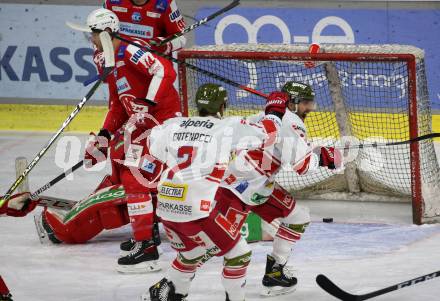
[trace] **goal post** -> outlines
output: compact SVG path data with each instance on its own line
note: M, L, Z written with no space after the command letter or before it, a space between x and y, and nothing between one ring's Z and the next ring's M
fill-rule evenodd
M253 44L204 45L179 51L179 59L265 93L280 89L285 82L291 80L304 82L312 86L316 94L317 110L307 116L306 122L309 138L313 144L328 144L351 145L366 142L402 141L432 132L432 116L427 84L423 50L412 46L400 45L321 45L321 53L309 54L307 45ZM293 171L284 170L277 176L277 181L296 196L326 199L351 198L359 200L402 201L412 201L414 224L440 222L440 171L432 139L409 144L376 148L353 149L344 153L345 170L336 172L321 168L316 172L301 176L296 175ZM221 84L227 89L229 97L227 115L248 115L256 113L263 108L264 100L245 91L240 90L180 65L179 73L183 112L189 116L195 113L194 95L199 85L210 82Z

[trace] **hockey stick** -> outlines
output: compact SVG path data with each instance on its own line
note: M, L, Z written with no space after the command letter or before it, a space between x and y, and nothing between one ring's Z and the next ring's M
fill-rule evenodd
M87 86L96 81L99 80L100 77L99 74L96 75L88 79L83 82L83 86Z
M56 177L46 184L41 187L36 191L30 195L30 199L33 201L37 200L40 194L45 191L49 189L54 185L79 168L83 165L84 161L82 160L81 160L69 169Z
M240 4L240 0L235 0L227 6L208 16L201 20L197 20L191 17L193 19L197 22L185 28L180 32L169 36L160 42L157 46L162 46L167 43L189 32L190 32L199 27L214 19L220 15L232 9ZM82 85L87 86L99 79L99 75L90 78L84 81ZM69 22L65 22L70 28L75 29L75 26L72 27L73 23Z
M38 205L41 206L50 208L59 209L70 211L78 202L76 201L69 200L58 198L45 196L41 196Z
M41 193L49 189L54 185L79 168L84 164L83 159L69 169L56 177L48 183L39 188L38 190L31 194L29 198L25 203L22 210L25 210L29 203L33 201L39 200L38 205L41 206L59 209L64 209L69 210L76 204L69 200L60 199L56 199L48 197L38 197Z
M357 295L351 294L343 290L333 283L330 279L325 276L321 274L316 277L316 281L319 286L328 293L333 296L341 300L346 301L360 301L370 299L375 297L381 295L397 290L423 282L440 276L440 271L428 274L409 280L375 291L365 294Z
M357 145L350 145L342 147L342 146L336 148L340 149L347 150L355 148L360 149L366 148L369 147L379 147L392 146L408 144L428 139L436 138L440 137L440 133L429 133L431 134L427 134L410 139L402 141L396 142L380 143L362 144L364 143Z
M235 0L225 7L210 15L189 26L181 31L181 32L174 34L166 38L159 43L159 47L185 34L210 21L214 19L220 15L226 12L239 5L240 4L240 0Z
M200 20L192 16L182 13L182 17L183 16L188 19L190 19L197 22ZM206 24L203 24L203 26L213 28L213 27L208 24L204 23Z
M203 74L212 78L223 82L239 89L241 89L253 94L259 96L267 99L268 95L256 90L240 84L236 82L216 74L191 64L184 61L162 53L149 47L140 45L134 42L120 36L116 33L109 33L114 37L120 40L152 53L178 64L186 67L195 71Z
M11 196L15 190L22 182L26 178L29 173L35 166L50 147L60 135L71 121L75 118L85 104L91 97L98 88L103 80L111 71L115 64L115 60L112 42L108 33L103 32L99 34L104 50L104 55L106 59L106 66L103 73L102 77L94 85L72 112L64 122L60 128L52 137L46 144L29 164L20 176L15 181L12 185L0 200L0 207L2 207Z

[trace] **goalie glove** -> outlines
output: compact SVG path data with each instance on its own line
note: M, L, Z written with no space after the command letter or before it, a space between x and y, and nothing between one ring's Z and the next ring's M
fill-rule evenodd
M90 168L99 163L106 161L108 152L109 141L111 138L109 131L105 129L101 129L97 136L91 131L90 136L86 146L84 157L84 163L86 168Z
M97 71L99 75L102 75L104 69L105 63L104 52L100 51L95 49L93 56L93 60L97 69Z
M327 167L328 169L333 170L341 168L343 164L342 160L342 156L341 152L337 149L333 147L327 147L319 146L314 149L313 152L318 155L320 159L319 162L319 166L323 167Z
M24 193L19 193L12 196L10 198L0 209L0 214L5 214L9 216L17 217L21 217L25 216L30 212L35 209L38 203L38 200L34 201L30 200L30 192L22 192Z

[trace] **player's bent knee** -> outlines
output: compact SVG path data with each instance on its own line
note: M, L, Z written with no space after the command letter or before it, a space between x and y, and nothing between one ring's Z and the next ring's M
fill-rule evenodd
M65 223L65 216L58 214L58 212L49 210L46 210L43 212L45 221L50 228L57 239L65 243L71 244L75 244L84 243L92 238L102 231L102 227L98 217L96 213L89 216L88 221L76 220L70 220Z
M222 282L230 301L240 300L244 300L244 287L246 282L245 279L248 265L249 265L251 257L251 251L245 240L242 238L229 252L225 254L224 259L224 266L222 276Z
M231 278L244 277L246 273L246 269L250 262L251 256L251 251L246 241L242 238L231 250L224 255L224 262L223 277L227 278Z
M182 260L189 262L199 263L197 262L205 255L206 251L207 250L201 247L197 247L193 249L188 251L179 252L179 254L182 258Z
M290 225L305 225L307 226L311 221L310 212L308 207L302 206L297 204L292 212L289 213L289 215L282 219L281 218L282 223ZM303 231L297 231L300 232L305 232Z
M173 262L171 267L175 269L185 273L194 273L196 270L198 266L200 261L204 258L205 254L205 249L200 247L196 247L198 248L195 248L190 251L183 252L179 252L175 260Z
M123 206L112 206L105 208L103 208L98 211L101 222L104 229L113 229L118 228L128 223L127 213L126 215L125 213L126 209L125 205Z
M99 234L102 230L118 228L128 223L126 208L121 199L117 198L110 200L88 205L90 198L83 201L84 206L77 206L69 212L62 214L56 210L45 210L43 214L48 224L53 231L57 239L67 243L84 243Z

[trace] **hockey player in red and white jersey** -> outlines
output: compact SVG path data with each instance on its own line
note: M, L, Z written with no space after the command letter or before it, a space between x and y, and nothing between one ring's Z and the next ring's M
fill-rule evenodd
M169 118L180 115L180 105L177 90L172 86L177 76L170 62L136 47L114 39L113 43L116 54L116 66L114 72L107 78L110 93L109 110L98 136L93 133L86 149L86 164L91 166L106 159L109 152L112 165L112 175L104 178L102 182L91 195L83 200L70 212L46 209L40 217L37 226L52 242L83 243L91 239L103 230L116 228L131 222L134 238L121 244L121 249L129 254L118 260L118 270L122 272L138 272L154 270L160 268L157 264L158 254L156 244L161 241L151 239L154 216L152 203L155 199L155 189L154 180L162 168L159 162L144 160L140 169L133 168L140 151L145 143L144 131ZM154 46L163 38L181 31L186 25L174 0L132 0L109 0L103 4L110 10L102 9L96 10L89 15L85 31L91 32L91 29L116 31L123 36L128 37L141 45L146 45L164 53L178 50L185 45L185 36L177 38L161 47ZM34 209L37 202L28 202L29 193L15 195L0 209L10 216L23 216ZM96 50L94 59L100 69L103 63L97 32L91 36ZM126 125L128 120L132 121L134 132L130 132L131 127ZM156 229L154 230L155 238L159 237ZM146 179L146 186L139 178ZM156 106L147 101L154 101Z
M197 92L195 100L201 117L179 118L168 121L162 126L154 128L148 138L150 154L167 165L167 169L162 174L158 186L158 202L157 213L160 217L172 246L178 253L169 270L168 276L152 287L149 294L144 296L147 300L185 300L191 279L198 264L207 253L211 256L224 256L226 264L223 270L223 279L230 273L240 273L247 268L250 258L248 252L237 257L244 250L248 250L247 243L240 234L240 228L245 220L246 214L244 210L237 210L228 215L224 214L228 208L217 201L216 194L231 157L231 152L246 149L270 148L277 140L277 135L281 120L278 116L269 114L257 123L249 123L239 117L220 119L216 116L222 115L225 103L226 91L220 86L213 84L206 84ZM278 93L269 95L268 110L277 101ZM169 294L162 294L168 290Z
M106 160L109 148L112 167L112 175L105 178L99 189L114 185L121 184L125 190L125 200L127 204L129 218L132 226L135 242L129 244L129 254L118 259L118 271L123 272L138 272L154 270L160 268L157 264L158 254L156 246L152 238L152 233L154 217L153 209L154 187L146 187L139 179L132 167L140 157L145 138L144 131L173 117L180 116L180 103L177 91L173 85L176 75L171 62L148 52L139 47L127 44L117 39L112 40L115 53L115 69L107 78L110 94L110 106L102 127L98 134L91 133L85 154L85 165L89 167ZM113 12L104 8L100 8L89 14L86 25L82 29L92 33L92 41L98 50L103 50L99 38L99 32L103 30L114 32L119 32L119 20ZM50 210L46 210L43 214L41 223L53 228L60 223L60 218ZM153 162L145 162L145 167L141 173L143 178L152 179L161 167ZM95 216L96 211L100 211L99 206L91 206L90 215ZM78 218L88 218L88 214L81 214ZM140 40L136 42L141 46L145 43ZM82 224L77 221L73 224Z
M217 215L213 221L222 228L217 233L218 237L211 244L206 255L202 253L204 248L195 248L188 252L186 248L188 241L182 238L181 229L168 227L167 232L172 243L182 249L167 276L149 290L152 296L156 287L169 286L175 295L184 296L188 293L190 283L198 266L215 253L219 239L223 245L234 245L230 256L225 256L223 274L223 282L227 295L226 300L244 300L245 296L244 288L246 271L250 258L250 250L239 238L239 230L247 214L251 210L268 222L278 219L281 223L274 240L272 253L268 255L263 283L264 289L261 293L266 296L288 293L296 287L297 280L286 267L294 243L300 239L310 221L308 209L297 204L288 192L274 182L274 178L281 167L293 168L299 175L320 167L332 169L341 167L341 157L339 152L331 147L319 147L312 149L306 139L306 129L304 121L308 113L314 110L314 94L311 87L302 83L290 82L283 87L283 93L273 94L266 108L266 112L248 119L257 123L269 113L282 116L282 124L279 130L279 140L271 146L254 150L240 151L229 165L221 185L215 197L216 203L214 211ZM201 240L208 246L202 235L198 234ZM167 300L158 298L153 300ZM225 232L229 234L221 236Z
M124 37L141 39L153 45L161 42L164 38L180 32L185 28L185 22L175 0L104 0L104 7L112 11L118 16L120 23L120 29L119 34ZM156 49L161 52L167 54L173 51L177 51L185 46L186 40L184 36L181 36Z
M120 183L124 185L127 201L127 205L136 245L132 246L131 253L118 259L118 269L123 272L137 271L139 266L143 269L146 262L158 257L156 247L152 241L152 230L154 217L151 191L146 187L134 176L129 167L138 159L143 130L149 129L173 117L180 116L180 103L177 91L173 85L176 75L171 62L148 52L141 48L127 44L117 39L112 39L115 52L115 69L107 79L110 93L110 107L98 136L93 134L86 150L85 159L92 166L101 160L105 160L105 156L95 156L96 149L106 154L108 141L112 140L114 147L110 153L112 168L112 184ZM102 50L97 30L110 30L114 32L119 32L119 23L114 13L106 9L98 9L90 14L88 20L88 26L92 32L92 41L98 50ZM132 123L136 123L137 130L131 133ZM135 40L141 46L145 44L142 40ZM159 267L155 264L148 269L154 270ZM129 119L135 121L126 123ZM151 118L145 118L146 114ZM155 170L149 173L154 174Z
M280 132L280 141L274 145L273 149L250 150L239 153L229 166L218 194L219 200L228 202L230 207L239 207L244 203L247 211L251 210L268 223L278 218L280 225L274 238L272 253L267 256L266 270L262 283L264 288L261 293L265 296L270 296L288 293L295 289L297 280L286 266L293 246L301 237L310 221L309 209L297 204L288 191L283 188L274 181L275 176L284 167L301 175L321 167L332 169L341 168L341 154L333 147L325 147L319 146L313 149L307 139L307 132L304 122L308 114L315 109L314 92L309 85L298 82L286 82L281 91L287 94L281 107L282 112L287 105L282 121ZM249 117L250 121L256 122L264 117L263 113ZM230 300L242 300L243 295L238 294Z
M185 22L175 0L105 0L103 6L116 14L120 22L120 28L119 33L123 38L142 40L148 43L149 47L166 54L177 51L184 47L186 43L186 39L183 35L159 47L160 42L165 38L182 31L185 27ZM103 51L95 50L93 59L100 74L102 73L103 59Z

